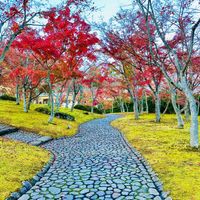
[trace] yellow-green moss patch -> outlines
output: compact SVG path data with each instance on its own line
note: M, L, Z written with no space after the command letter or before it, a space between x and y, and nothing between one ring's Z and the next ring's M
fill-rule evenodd
M49 124L48 121L49 116L48 115L37 112L34 110L36 107L40 107L43 105L32 105L31 109L28 113L24 113L23 110L22 105L16 105L15 102L4 101L0 100L0 123L3 123L11 125L28 131L32 131L40 134L43 135L52 136L50 137L56 138L64 136L71 136L76 133L80 124L88 121L94 119L103 117L103 115L94 114L90 113L87 115L84 114L84 111L79 110L75 110L71 113L69 109L63 108L61 110L61 111L69 114L74 116L76 120L74 121L68 121L60 119L55 118L53 124ZM72 128L68 129L67 128L69 124Z
M0 163L0 200L3 200L10 195L10 193L15 191L19 189L22 185L21 186L22 181L31 179L36 173L40 171L49 160L50 156L49 152L43 149L38 147L34 147L20 142L13 141L6 139L0 138L0 154L1 158Z
M200 150L194 150L189 147L189 123L186 122L185 129L177 129L177 125L175 115L165 115L162 119L161 123L157 125L154 121L154 117L155 118L153 114L146 115L142 115L140 120L133 120L133 114L128 114L121 118L116 120L111 124L123 132L125 136L132 145L137 148L148 161L157 173L164 184L164 191L170 191L172 199L177 200L200 200Z

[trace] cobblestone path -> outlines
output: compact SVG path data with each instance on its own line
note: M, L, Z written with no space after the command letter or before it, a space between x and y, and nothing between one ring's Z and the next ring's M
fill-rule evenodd
M130 148L124 140L120 132L109 125L111 121L118 117L115 115L109 115L104 119L99 119L88 122L80 126L79 133L75 136L67 139L67 137L51 141L42 146L43 147L51 151L55 156L55 160L53 164L44 176L25 194L18 200L34 199L39 200L51 199L70 200L74 199L79 200L85 200L89 199L100 200L124 199L139 200L145 200L152 199L156 200L167 199L171 199L162 191L162 187L159 181L151 173L151 168L145 165L142 158L140 156L135 150ZM17 131L13 138L20 140L20 138L23 134L17 136ZM27 137L29 142L31 139Z

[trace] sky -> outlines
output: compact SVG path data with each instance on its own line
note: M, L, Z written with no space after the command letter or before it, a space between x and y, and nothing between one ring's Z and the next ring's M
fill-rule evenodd
M120 8L120 6L124 7L130 5L131 5L131 0L93 0L93 1L95 5L98 9L99 10L91 14L93 15L92 20L97 22L102 20L101 19L101 17L103 21L108 22L109 19L115 15ZM62 0L49 0L49 3L54 6L56 6Z
M103 21L107 21L117 13L118 10L119 12L120 6L125 7L129 5L131 5L131 0L94 0L95 6L99 8L99 11L95 13L94 12L93 18L94 20L98 20L102 17Z

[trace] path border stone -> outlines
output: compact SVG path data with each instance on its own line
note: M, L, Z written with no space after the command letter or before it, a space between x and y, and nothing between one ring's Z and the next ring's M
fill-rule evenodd
M158 177L158 176L154 171L151 166L148 162L136 148L131 145L125 137L123 133L117 128L111 125L112 121L109 124L115 129L119 132L122 139L127 146L130 150L141 162L143 166L146 170L152 179L153 183L154 183L155 187L159 193L160 196L165 200L172 200L172 198L170 196L170 192L163 192L163 184L159 178ZM119 118L122 117L121 115Z
M49 151L51 154L50 159L47 164L43 167L41 171L40 171L32 178L28 180L26 180L22 182L22 186L18 191L14 192L12 192L8 198L5 199L7 200L16 200L20 198L22 196L29 190L43 177L44 177L44 176L49 169L52 164L54 163L55 159L55 154L54 156L53 152Z
M29 143L27 144L30 144L34 146L39 146L44 144L52 140L53 140L53 138L49 136L43 136L41 137L36 140Z
M2 130L0 130L0 136L1 136L11 133L16 132L20 129L14 127L8 126L6 124L6 128ZM3 125L3 124L2 123L2 125Z

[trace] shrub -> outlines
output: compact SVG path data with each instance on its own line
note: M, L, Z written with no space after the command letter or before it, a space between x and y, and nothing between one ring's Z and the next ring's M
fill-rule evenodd
M35 109L35 111L45 114L51 115L49 114L51 113L49 108L45 107L39 107Z
M10 96L6 94L5 94L1 96L0 95L0 100L7 100L12 101L16 101L16 98L12 96Z
M60 112L56 112L55 115L56 118L59 118L71 121L75 121L75 117L66 113Z
M57 118L63 119L71 121L75 121L75 117L69 114L61 112L56 112L55 115L56 119ZM51 112L49 108L47 107L39 107L35 109L35 111L45 114L51 115L50 114Z
M91 106L81 105L77 104L79 105L77 105L73 108L80 110L87 111L87 112L91 112ZM94 108L94 113L101 114L103 113L101 110L95 107Z

